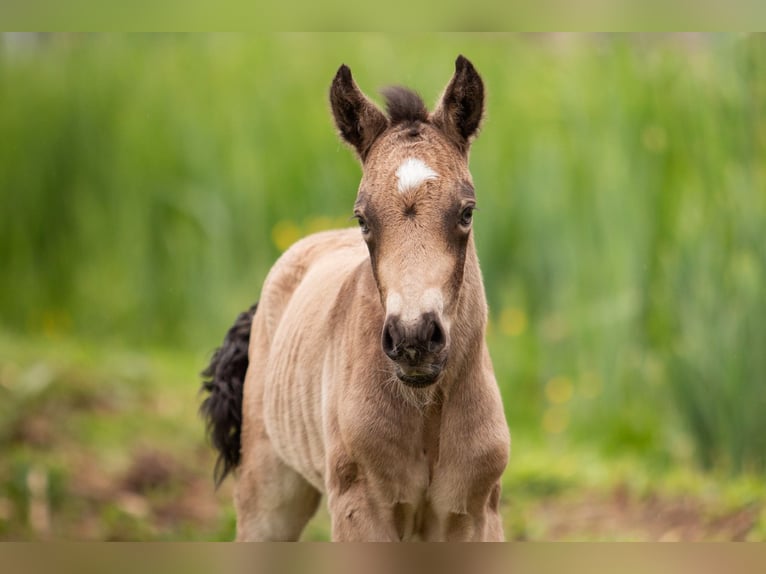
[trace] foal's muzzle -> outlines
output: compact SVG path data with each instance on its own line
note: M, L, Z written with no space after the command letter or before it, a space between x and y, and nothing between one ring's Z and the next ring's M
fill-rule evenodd
M415 387L424 387L436 382L442 372L447 356L447 338L444 328L438 318L432 311L422 315L416 322L408 324L403 323L399 316L387 316L383 329L381 341L383 351L396 365L396 373L398 378L407 385Z

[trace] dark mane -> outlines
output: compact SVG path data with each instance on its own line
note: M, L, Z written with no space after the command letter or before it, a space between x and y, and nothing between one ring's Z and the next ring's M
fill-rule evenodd
M386 101L386 109L392 126L402 123L415 122L421 121L424 122L428 120L428 111L421 97L415 92L407 88L399 86L392 86L380 90Z

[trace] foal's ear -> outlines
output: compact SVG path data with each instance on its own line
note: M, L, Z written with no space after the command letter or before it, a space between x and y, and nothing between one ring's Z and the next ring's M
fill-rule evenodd
M388 120L375 104L370 101L357 86L352 77L350 68L344 64L339 69L332 83L330 90L330 100L335 122L343 139L355 148L363 163L372 144L388 125Z
M463 153L467 154L472 138L476 135L482 119L484 108L484 88L483 81L474 67L468 59L461 55L455 61L455 72L444 92L431 117L432 123L443 131L458 147Z

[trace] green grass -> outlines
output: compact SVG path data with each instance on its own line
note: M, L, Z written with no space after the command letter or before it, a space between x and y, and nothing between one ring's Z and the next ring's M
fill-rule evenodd
M236 314L257 299L265 273L289 242L315 230L347 225L360 174L356 160L335 135L327 101L328 85L340 63L349 63L360 86L375 98L377 89L392 82L410 85L432 102L448 80L458 52L470 57L488 86L488 118L470 157L479 203L474 227L491 309L490 344L519 458L534 448L584 449L603 462L626 456L659 475L697 466L723 482L766 472L766 264L766 41L763 36L718 35L699 37L596 36L562 39L498 35L292 35L54 36L26 50L0 46L0 251L5 281L0 282L3 376L21 387L17 411L3 407L0 428L13 428L28 410L65 425L48 434L75 435L119 475L137 455L125 446L148 432L147 450L163 432L169 448L188 453L187 438L174 433L179 420L201 441L195 401L170 384L191 381ZM30 469L25 448L13 449L17 490ZM111 347L123 358L107 368L97 357ZM16 373L16 352L28 354L29 369ZM34 368L35 344L41 340L47 358ZM61 402L55 391L59 377L69 382ZM107 520L124 526L129 520L117 512ZM45 455L60 468L56 447ZM225 531L216 525L199 537ZM49 354L66 366L59 372ZM173 358L151 362L164 352Z

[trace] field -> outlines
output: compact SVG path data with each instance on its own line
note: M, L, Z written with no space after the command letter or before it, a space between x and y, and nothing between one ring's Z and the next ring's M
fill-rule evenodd
M197 414L199 373L235 315L258 298L261 281L276 257L294 240L315 230L347 225L361 170L334 133L327 101L328 83L344 61L368 95L391 83L410 85L432 103L448 79L457 53L470 57L489 86L487 119L470 157L479 204L474 227L491 309L489 341L515 444L502 491L507 536L519 540L766 540L766 168L766 36L709 36L299 35L261 36L2 36L0 42L0 254L4 279L0 284L0 539L201 540L232 538L231 484L212 488L213 457ZM308 539L327 539L328 518L321 513L305 532Z

